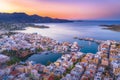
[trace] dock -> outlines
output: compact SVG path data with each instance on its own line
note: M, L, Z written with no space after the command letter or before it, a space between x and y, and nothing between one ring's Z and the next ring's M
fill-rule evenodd
M74 37L74 39L82 40L87 41L94 42L98 44L103 43L101 42L105 42L102 40L97 40L93 38L90 38L86 37L88 38L78 37Z

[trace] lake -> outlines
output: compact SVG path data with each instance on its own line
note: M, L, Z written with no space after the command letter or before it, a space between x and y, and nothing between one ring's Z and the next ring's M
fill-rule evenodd
M45 65L49 62L54 62L59 58L63 55L62 54L56 53L51 53L47 54L34 54L27 59L26 61L34 61L36 63L40 63Z

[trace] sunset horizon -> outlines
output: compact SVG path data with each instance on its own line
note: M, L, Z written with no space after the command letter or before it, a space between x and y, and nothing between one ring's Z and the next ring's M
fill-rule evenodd
M0 6L0 12L5 13L6 13L23 12L28 14L30 15L37 14L37 15L45 17L46 16L54 18L68 19L75 20L120 20L120 15L119 17L120 11L119 12L120 2L117 0L100 0L102 1L94 0L90 0L92 1L86 0L74 0L76 1L68 0L56 0L58 1L54 0L22 0L18 1L14 0L0 0L1 5Z
M47 17L55 19L63 19L68 20L75 21L79 20L77 21L120 21L120 19L73 19L67 18L63 18L59 17L61 18L57 17L46 16L42 16L35 13L31 14L24 12L0 12L0 13L5 14L10 14L19 13L17 14L21 13L26 14L30 16L36 15L42 17Z
M0 0L0 80L120 80L120 0Z

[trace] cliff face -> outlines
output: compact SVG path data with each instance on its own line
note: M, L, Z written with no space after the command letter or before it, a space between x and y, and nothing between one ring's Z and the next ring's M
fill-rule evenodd
M19 23L49 23L53 22L58 23L67 22L71 22L73 21L62 19L57 19L56 17L56 19L48 17L44 17L36 15L28 15L25 13L0 13L0 22L6 22Z

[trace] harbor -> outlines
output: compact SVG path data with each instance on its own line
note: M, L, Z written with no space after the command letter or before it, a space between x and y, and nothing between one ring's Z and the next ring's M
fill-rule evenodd
M0 0L0 80L120 80L120 0Z

